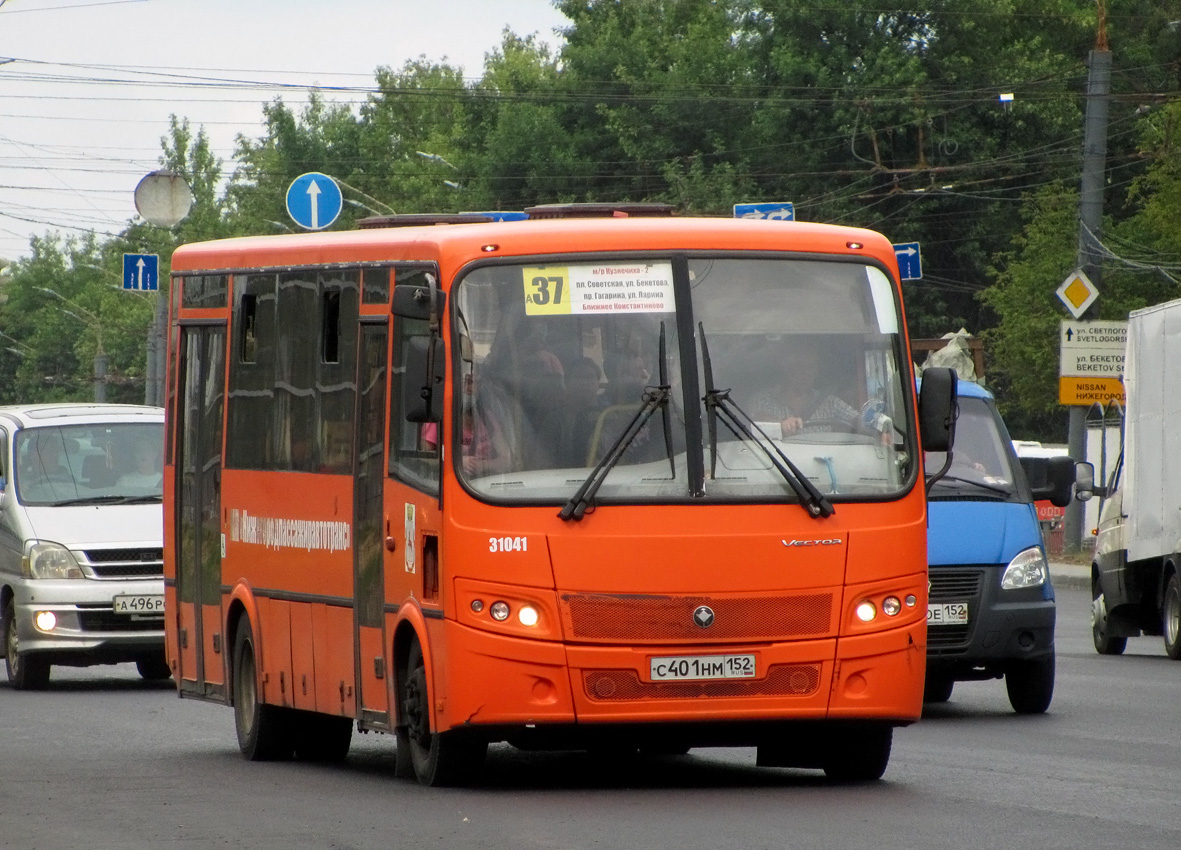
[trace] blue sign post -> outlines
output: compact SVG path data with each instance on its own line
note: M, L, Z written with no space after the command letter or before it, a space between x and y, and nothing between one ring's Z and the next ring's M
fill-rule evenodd
M159 287L159 256L154 254L132 254L124 253L123 258L123 270L122 281L124 290L149 291L157 291Z
M735 218L774 220L794 221L794 205L790 202L773 202L765 203L734 204L733 210Z
M286 195L286 206L289 215L296 224L307 230L321 230L333 224L342 210L343 200L340 188L332 178L324 174L316 172L310 172L297 177L290 186Z
M900 277L902 281L921 279L922 275L920 246L919 242L893 244L893 247L899 267Z

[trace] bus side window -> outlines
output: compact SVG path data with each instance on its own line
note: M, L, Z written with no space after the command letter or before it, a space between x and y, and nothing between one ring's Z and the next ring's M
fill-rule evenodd
M391 357L392 383L390 397L390 453L388 467L389 474L428 494L435 495L439 494L440 460L439 435L442 429L442 423L409 422L403 399L403 385L407 382L414 386L422 386L423 375L409 374L406 363L412 339L425 339L429 337L428 322L423 320L395 317ZM443 387L437 386L436 391L442 395ZM433 434L433 439L427 439L427 432Z

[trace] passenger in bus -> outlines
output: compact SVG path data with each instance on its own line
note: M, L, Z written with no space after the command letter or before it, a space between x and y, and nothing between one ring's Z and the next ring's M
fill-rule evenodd
M820 373L820 352L816 345L802 340L793 340L780 351L778 357L782 369L778 385L759 393L753 400L751 413L757 421L778 423L783 436L816 431L860 431L859 412L839 395L823 392L816 386Z
M598 420L607 405L607 400L601 391L601 371L595 360L584 356L573 361L566 369L566 418L563 437L564 466L579 467L589 465L590 444Z

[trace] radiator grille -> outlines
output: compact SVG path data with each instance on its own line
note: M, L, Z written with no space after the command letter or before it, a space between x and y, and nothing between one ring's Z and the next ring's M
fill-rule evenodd
M643 595L563 594L562 605L574 639L583 640L615 641L623 643L664 642L686 643L725 640L766 640L823 636L831 630L833 597L830 592L787 596L736 598L686 597ZM703 629L694 623L694 611L703 604L714 611L714 623Z
M981 594L985 569L980 567L946 569L934 567L929 570L930 589L929 598L934 603L967 601L968 605L969 624L931 626L927 630L928 650L943 650L965 647L971 640L973 623L980 609Z
M760 680L715 680L683 682L643 682L634 670L613 670L583 671L584 690L588 698L594 701L621 701L647 699L679 699L709 697L790 696L807 696L817 693L821 672L820 665L775 665L770 668L766 677Z
M95 578L104 579L133 578L163 578L163 549L153 548L92 549L83 551L87 561L86 567Z

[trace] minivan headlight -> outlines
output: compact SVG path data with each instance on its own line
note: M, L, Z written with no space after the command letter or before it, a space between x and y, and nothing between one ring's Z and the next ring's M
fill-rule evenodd
M1035 546L1022 551L1014 557L1006 568L1001 581L1001 589L1006 590L1013 590L1040 586L1045 583L1048 572L1048 568L1043 552L1040 547Z
M22 564L24 576L34 579L82 579L84 575L76 560L69 550L57 543L39 542L30 546Z

